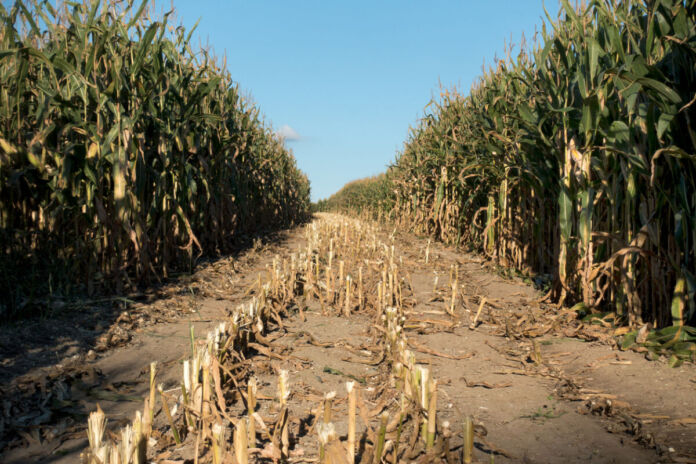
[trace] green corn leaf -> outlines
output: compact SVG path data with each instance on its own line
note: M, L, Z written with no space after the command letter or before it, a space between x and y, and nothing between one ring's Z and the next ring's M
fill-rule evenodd
M149 2L149 0L143 0L138 8L125 28L130 29L140 20L145 8ZM95 7L99 4L95 2Z
M593 80L597 77L598 69L598 61L600 56L602 52L602 46L598 43L596 39L591 38L589 42L590 63L590 75Z
M684 315L685 317L686 288L686 281L684 277L679 277L676 284L673 292L671 310L672 322L674 326L683 326L685 322Z
M571 198L567 189L564 185L560 190L559 203L559 223L561 235L566 241L570 239L572 227L572 211L573 207Z
M673 119L674 119L674 115L666 113L661 113L658 120L657 131L657 137L661 139L667 130L670 126Z
M629 141L630 133L629 127L625 122L617 120L612 122L609 129L609 136L616 142L621 143L625 143Z
M154 37L159 27L159 23L155 22L150 25L144 35L140 42L137 54L132 66L131 73L137 73L139 70L151 44Z
M651 88L659 93L664 97L668 99L670 102L678 104L682 102L682 100L678 93L664 83L650 78L641 77L641 78L636 79L636 82L646 87Z

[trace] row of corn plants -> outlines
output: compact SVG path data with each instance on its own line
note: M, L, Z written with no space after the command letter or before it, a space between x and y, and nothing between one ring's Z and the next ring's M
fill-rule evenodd
M577 8L562 0L558 17L548 17L533 45L522 44L519 55L499 60L478 79L467 96L445 89L410 134L405 147L387 173L387 197L381 204L394 204L388 211L393 219L446 242L466 245L523 272L549 275L553 283L549 298L587 312L613 313L616 322L634 328L646 326L661 329L650 336L647 344L667 346L684 357L696 357L696 312L696 83L696 2L688 0L592 0ZM628 345L636 338L633 331L624 339Z
M326 199L322 199L313 204L313 209L320 212L337 211L348 211L361 215L372 216L376 219L382 217L383 213L389 210L392 204L389 189L390 185L385 174L381 174L376 176L360 179L350 182L341 188L338 192Z
M309 182L281 141L265 123L253 103L243 97L223 63L208 50L191 47L191 31L170 24L172 11L153 21L149 12L155 6L146 1L86 0L82 2L16 1L10 6L0 6L0 254L0 316L14 316L47 294L93 293L125 289L189 269L197 257L228 251L242 237L302 220L309 209Z

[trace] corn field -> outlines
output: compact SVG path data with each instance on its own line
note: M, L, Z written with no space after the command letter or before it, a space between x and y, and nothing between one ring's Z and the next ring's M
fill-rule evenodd
M379 200L392 220L443 241L478 250L500 263L528 274L547 275L553 283L547 298L560 304L572 305L582 314L600 313L612 324L660 329L650 335L647 343L668 348L689 359L696 350L696 308L696 62L696 2L675 0L594 0L576 8L564 0L557 18L550 17L531 47L523 43L517 56L508 56L484 72L465 97L455 90L442 92L410 134L404 148L386 174L385 198ZM635 341L635 330L624 337L624 345ZM345 205L336 197L326 203ZM378 203L373 198L360 207Z
M390 185L384 173L377 176L361 179L350 182L329 198L317 201L313 206L316 211L333 211L337 210L348 211L376 219L382 218L384 212L389 210L391 205L391 196L389 190Z
M189 270L197 257L229 251L241 237L302 220L309 210L309 183L282 142L263 121L256 106L243 97L223 63L208 50L192 48L191 31L169 24L171 12L156 21L150 18L148 2L86 0L82 3L17 0L10 7L0 6L0 289L0 317L17 315L47 295L64 295L130 289L139 284L156 281L176 271Z

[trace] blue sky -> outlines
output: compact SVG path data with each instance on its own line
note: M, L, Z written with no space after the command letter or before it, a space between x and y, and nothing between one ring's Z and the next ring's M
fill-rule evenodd
M382 172L401 148L411 125L415 124L441 82L446 87L457 85L467 93L474 78L480 75L483 62L491 64L496 53L502 57L505 41L518 43L523 31L530 41L536 25L540 27L544 13L542 0L392 1L352 1L172 0L179 21L189 28L200 18L194 43L209 44L221 57L224 52L233 78L251 95L273 127L293 135L287 141L301 168L310 177L313 200L329 196L349 181ZM554 17L558 8L556 0L546 0L547 8ZM157 0L158 7L169 6L169 1Z

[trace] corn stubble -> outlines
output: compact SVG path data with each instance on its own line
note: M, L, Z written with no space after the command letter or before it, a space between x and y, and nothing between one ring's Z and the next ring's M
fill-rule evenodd
M374 225L341 216L321 215L319 219L305 226L306 245L289 257L275 256L264 277L255 282L251 299L232 310L230 316L204 339L193 341L191 359L183 361L180 395L154 386L142 412L138 411L133 424L125 427L120 440L104 439L105 415L100 409L89 417L89 449L82 455L85 463L128 464L181 444L194 450L195 462L236 462L240 464L266 459L276 462L292 460L297 452L308 459L331 464L368 464L408 462L415 459L431 462L472 462L474 441L471 417L461 416L457 433L438 419L437 381L411 350L404 328L409 322L403 302L406 283L399 270L400 259L393 245L380 241ZM303 393L294 391L290 370L277 370L276 394L272 397L263 396L263 401L273 403L270 416L257 413L257 381L248 368L251 352L269 349L266 334L295 308L309 300L320 300L326 314L345 317L366 313L375 322L375 349L381 351L373 365L383 365L387 383L381 390L386 406L369 416L362 396L370 392L356 381L346 382L345 392L328 392L310 415L314 420L293 416L293 400ZM297 449L302 438L296 424L306 420L316 435L317 458ZM335 261L346 275L361 275L359 282L349 278L338 280L331 269ZM347 437L341 437L335 432L338 421L347 423ZM156 385L157 368L151 364L151 385ZM157 403L161 404L164 418L153 414ZM115 461L108 457L113 449L119 453ZM144 425L142 418L155 418ZM460 441L458 430L466 432ZM359 430L358 415L364 428ZM327 292L332 283L337 286Z
M523 41L519 55L496 61L472 87L468 96L444 89L427 114L411 132L402 152L384 175L347 184L340 192L316 205L317 209L349 212L385 219L448 243L461 244L485 254L498 263L538 277L550 284L548 300L574 307L580 314L611 313L606 322L625 326L623 344L628 347L646 324L659 329L647 338L647 347L656 354L669 347L674 365L685 359L696 360L696 189L696 104L696 48L696 3L692 1L607 0L584 2L576 10L568 0L562 0L558 18L550 17L530 47Z
M242 234L251 234L301 221L309 210L309 183L282 142L264 122L253 103L244 98L223 63L209 49L197 50L190 44L191 31L172 25L172 11L153 21L148 1L89 0L82 2L48 2L37 0L14 1L0 7L0 174L0 317L20 316L25 300L49 294L65 295L129 289L139 283L154 282L175 272L190 270L197 257L229 251Z

